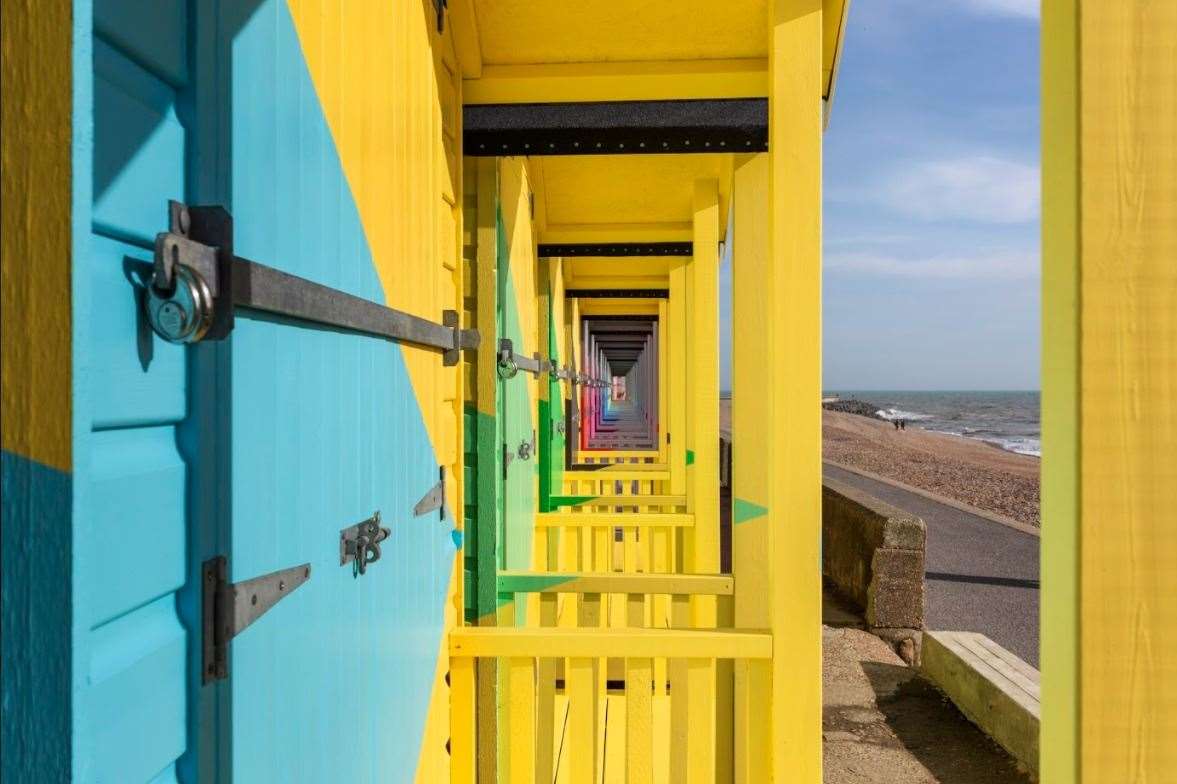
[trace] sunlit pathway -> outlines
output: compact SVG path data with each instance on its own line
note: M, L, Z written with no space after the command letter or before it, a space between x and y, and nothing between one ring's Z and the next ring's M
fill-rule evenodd
M977 631L991 638L1035 667L1039 667L1039 538L882 482L825 463L824 475L855 487L922 518L927 526L926 584L927 588L926 624L933 629Z

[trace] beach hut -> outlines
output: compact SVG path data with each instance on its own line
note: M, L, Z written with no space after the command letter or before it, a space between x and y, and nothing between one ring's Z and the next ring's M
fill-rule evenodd
M6 781L818 781L821 780L820 443L821 134L830 116L848 0L521 2L518 0L5 3L3 25L3 774ZM1157 568L1166 551L1156 516L1172 433L1174 366L1158 369L1149 347L1173 345L1164 299L1131 300L1123 281L1171 280L1172 234L1124 218L1112 228L1140 238L1130 265L1103 245L1047 246L1047 357L1069 357L1052 372L1056 419L1045 419L1046 448L1066 457L1046 472L1052 563L1044 578L1056 611L1043 658L1060 694L1077 689L1044 724L1062 744L1052 781L1080 780L1065 750L1099 753L1104 737L1142 741L1157 755L1117 757L1108 751L1088 768L1122 781L1162 755L1159 738L1172 735L1172 689L1156 656L1140 655L1120 735L1103 736L1119 688L1129 684L1096 641L1102 628L1163 636L1161 582L1116 581L1089 559L1108 559L1115 575L1142 560ZM1105 192L1079 188L1080 172L1112 173L1124 193L1172 195L1172 67L1161 47L1135 46L1177 36L1177 18L1143 1L1102 8L1081 45L1048 55L1048 227L1078 236ZM721 241L734 258L733 384L739 395L730 538L720 536L717 275ZM1123 173L1113 156L1081 159L1076 141L1099 133L1092 97L1121 107L1129 97L1157 111L1121 129L1119 149L1159 163ZM1077 587L1128 597L1157 614L1084 617L1080 638ZM1079 442L1079 412L1099 401L1116 413L1103 440ZM1078 77L1102 40L1121 57L1106 78ZM1049 23L1079 41L1074 14L1058 2ZM1109 527L1101 499L1140 512ZM1122 358L1112 385L1078 382ZM1093 474L1085 459L1131 468L1126 474ZM1078 352L1083 329L1115 339ZM1147 77L1129 87L1114 80L1140 63Z

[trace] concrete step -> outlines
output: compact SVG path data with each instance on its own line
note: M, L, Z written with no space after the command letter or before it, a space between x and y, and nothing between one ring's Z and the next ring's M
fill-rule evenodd
M924 675L941 689L969 719L1037 776L1038 770L1040 709L1040 672L981 633L958 631L926 631L923 636L921 669Z

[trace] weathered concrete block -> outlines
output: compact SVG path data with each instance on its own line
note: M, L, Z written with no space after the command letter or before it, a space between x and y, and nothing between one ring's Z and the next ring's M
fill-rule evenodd
M823 575L864 612L868 625L875 628L922 629L924 618L924 581L926 529L922 520L842 483L826 479L823 486Z
M880 579L891 580L908 580L923 583L925 571L925 553L923 549L902 550L887 548L875 549L872 560L872 572L876 581Z
M924 619L924 584L922 580L891 580L877 578L872 582L865 611L865 619L869 627L922 628Z

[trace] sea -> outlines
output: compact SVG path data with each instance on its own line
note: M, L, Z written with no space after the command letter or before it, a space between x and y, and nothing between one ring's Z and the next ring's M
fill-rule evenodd
M866 390L830 390L824 393L825 397L837 396L843 399L856 398L876 406L878 415L888 420L901 419L924 429L984 441L1008 451L1041 457L1040 393L1036 391L912 391Z

